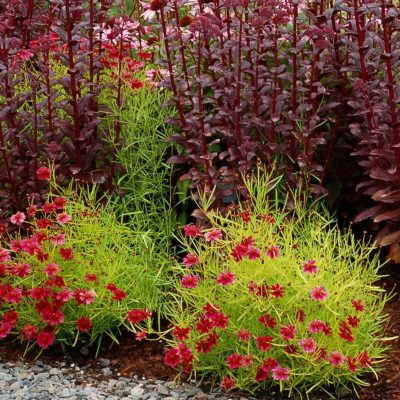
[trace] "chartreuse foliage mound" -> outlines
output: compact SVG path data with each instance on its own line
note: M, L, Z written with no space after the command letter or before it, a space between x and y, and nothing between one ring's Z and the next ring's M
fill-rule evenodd
M288 195L280 181L259 176L246 183L252 200L248 205L224 216L205 207L204 211L211 223L211 229L203 230L193 225L185 226L183 244L187 252L174 267L175 291L171 293L166 314L173 325L167 336L169 347L165 357L166 364L187 372L193 371L199 376L212 376L227 390L235 387L252 392L256 390L278 385L281 391L309 391L331 385L356 387L365 384L362 378L366 372L376 371L384 356L383 326L386 319L383 309L387 296L382 289L374 284L378 278L379 263L377 253L366 243L356 240L350 231L341 231L323 207L316 203L306 206L299 193Z
M65 345L72 345L80 341L89 344L100 343L103 336L107 335L116 340L121 329L128 326L127 317L131 311L140 309L146 316L151 314L149 310L160 310L162 303L162 286L165 282L160 274L168 261L167 250L158 249L148 231L139 224L124 225L118 218L110 201L105 197L99 198L96 189L80 188L79 195L71 188L63 190L57 187L57 195L50 194L48 200L42 205L32 205L24 212L18 212L11 217L11 223L29 232L23 236L16 236L2 242L0 248L1 267L0 272L0 339L16 333L30 346L38 345L42 348L46 348L55 342ZM46 173L47 168L41 168L42 172Z

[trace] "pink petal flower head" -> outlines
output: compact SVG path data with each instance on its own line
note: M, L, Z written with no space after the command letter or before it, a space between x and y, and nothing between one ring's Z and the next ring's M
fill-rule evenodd
M62 304L64 304L68 302L73 296L73 294L71 290L67 288L63 288L56 296L56 300Z
M247 255L250 260L255 260L260 258L261 254L262 253L260 249L256 248L251 248L247 250Z
M318 320L314 320L309 324L308 329L308 331L312 334L316 334L321 332L324 331L325 325L322 321Z
M271 245L271 246L267 248L266 253L269 258L273 259L278 257L280 253L279 250L280 250L279 246L277 246Z
M11 257L10 255L10 251L6 249L0 249L0 262L6 262L10 261Z
M289 369L290 368L286 367L279 366L273 369L272 368L272 373L274 380L279 381L285 381L289 380Z
M138 331L137 333L136 331L135 338L138 342L139 341L145 340L147 337L147 332L145 331Z
M59 271L59 267L57 263L51 263L47 264L44 270L45 274L49 277L57 275L58 271Z
M182 361L181 358L180 352L177 348L173 348L169 350L168 350L164 358L164 364L173 368L177 367L181 362Z
M41 167L37 169L36 174L38 178L38 179L43 180L49 180L51 176L51 172L49 168L45 167Z
M65 234L56 234L50 238L51 243L56 246L59 246L64 244L65 242Z
M36 340L38 332L38 328L36 326L32 325L26 325L21 331L21 336L26 340Z
M53 203L49 203L47 202L43 205L42 210L43 212L47 214L50 214L55 212L56 210L56 205Z
M209 231L204 234L204 237L207 242L213 242L218 240L222 238L222 232L218 229L214 229L210 231Z
M316 350L317 346L317 343L311 338L303 338L299 343L305 353L312 353Z
M280 334L283 340L292 340L294 339L297 332L296 327L290 324L286 324L286 325L281 327L280 330Z
M92 326L92 324L91 320L87 317L82 317L77 320L77 329L82 332L89 332Z
M19 226L22 225L25 220L26 217L24 213L22 212L18 212L14 214L13 214L10 219L11 223L12 223Z
M323 301L328 295L327 291L326 290L323 286L318 286L320 287L316 287L310 291L310 294L312 298L316 301Z
M6 338L11 331L12 329L12 325L8 323L1 323L0 326L0 339L2 339Z
M201 228L193 224L189 225L186 225L184 228L184 232L187 237L197 237L202 236L202 233Z
M31 267L28 263L24 262L20 263L18 263L14 265L10 271L11 274L15 276L21 277L25 277L29 275L31 268Z
M243 341L248 341L250 340L252 336L251 332L245 329L240 329L237 335L238 339L238 340Z
M190 267L198 264L200 261L199 257L195 254L191 253L189 253L184 257L183 262L183 263L186 267Z
M302 267L304 272L306 273L313 274L317 273L318 268L317 268L315 260L308 260L308 261L304 263Z
M225 375L222 380L220 384L221 388L222 388L227 391L229 391L235 388L236 387L236 383L234 379L231 378L226 375Z
M217 278L216 280L219 285L223 286L227 286L232 284L235 280L235 278L236 278L234 273L230 271L225 271L227 272L222 272Z
M65 224L71 221L72 219L72 217L65 212L62 212L57 215L57 222L61 224Z
M62 197L57 197L54 199L54 203L57 209L63 209L66 203L66 199Z
M76 288L74 292L74 296L75 300L78 305L86 305L91 304L94 300L96 296L96 294L93 289L87 290L82 289L80 288Z
M345 356L339 351L333 351L329 357L328 360L330 363L332 365L336 367L343 364L345 361Z
M182 286L185 288L189 289L196 288L198 285L199 281L199 277L196 275L188 274L190 275L186 275L181 278Z

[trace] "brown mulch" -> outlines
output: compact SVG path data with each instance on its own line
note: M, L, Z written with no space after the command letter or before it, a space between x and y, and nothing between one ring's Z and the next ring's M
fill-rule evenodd
M78 349L72 349L65 355L57 345L49 350L44 351L39 359L50 364L63 361L69 364L73 363L78 366L85 367L85 378L105 378L99 360L102 358L111 360L110 368L111 374L107 377L117 379L122 376L129 377L145 377L149 379L173 380L176 372L163 364L163 343L157 340L153 341L137 342L131 334L120 339L120 344L108 348L105 344L101 350L100 355L96 360L93 348L88 355L82 355ZM370 386L358 392L360 400L400 400L400 293L398 289L400 282L400 265L389 265L384 270L389 276L383 279L381 283L388 291L394 290L395 295L387 304L385 310L389 317L386 332L387 337L398 337L388 343L390 348L387 354L387 359L382 366L378 382L372 373L368 379ZM15 361L22 360L23 350L19 342L3 341L0 345L0 359L7 361ZM33 351L25 357L24 361L29 363L34 361L36 355ZM328 399L327 395L320 393L309 397L313 399L323 400ZM344 400L353 400L357 398L355 394L340 397ZM268 399L273 400L274 396L268 396Z

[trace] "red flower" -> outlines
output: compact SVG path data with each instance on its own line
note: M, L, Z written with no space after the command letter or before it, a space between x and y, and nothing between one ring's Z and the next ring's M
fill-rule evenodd
M280 335L281 335L283 340L293 340L297 332L296 327L290 324L286 324L286 325L281 327L280 330Z
M51 176L51 172L49 168L45 167L41 167L37 169L36 174L38 178L38 179L43 180L49 180Z
M266 252L267 256L273 259L279 256L279 250L280 250L279 246L277 246L271 245L271 246L267 248Z
M49 227L53 226L53 222L46 218L41 218L36 221L37 227L40 229L47 229L45 228Z
M151 311L150 311L145 308L143 309L136 309L128 311L127 320L133 324L136 324L145 320L149 319L152 315Z
M255 378L256 382L262 382L268 379L269 375L269 369L265 369L262 365L262 367L258 368L256 373L256 377Z
M55 204L46 202L43 206L42 209L43 212L47 214L48 214L52 213L56 211L56 206Z
M59 252L61 257L66 261L68 261L72 259L74 255L73 254L73 249L71 248L61 248Z
M57 263L51 263L47 264L44 270L45 274L49 277L53 276L57 274L59 270L59 267Z
M355 341L354 340L354 339L351 329L348 324L344 321L341 321L339 327L339 337L340 337L346 341L351 342Z
M323 301L328 295L326 289L322 286L318 286L320 287L316 287L310 291L310 294L312 298L316 301Z
M22 327L21 333L22 337L26 340L35 340L37 337L38 332L38 328L36 326L32 325L26 325L23 329Z
M251 248L247 250L247 255L250 260L255 260L260 258L261 256L261 250L257 248Z
M198 264L200 261L199 257L195 254L191 253L189 253L184 257L183 262L183 263L186 267L190 267Z
M133 79L129 81L129 86L130 84L131 89L136 90L141 89L143 86L143 82L137 79Z
M112 298L116 301L120 302L127 297L127 295L122 289L116 288L113 292L113 296Z
M292 354L296 354L298 353L298 349L294 344L290 344L285 347L285 353L290 355Z
M219 338L219 335L215 333L211 333L213 334L210 334L205 338L199 340L196 345L196 351L199 353L207 354L208 353L217 345L217 342Z
M322 321L318 320L314 320L309 324L308 329L308 330L311 334L315 334L319 333L324 330L325 326L325 325Z
M142 51L137 53L138 57L143 59L150 60L152 57L152 53L148 52L144 52Z
M352 300L352 302L351 302L354 309L359 312L363 312L365 311L365 307L362 302L361 300Z
M284 289L281 285L277 284L275 284L270 287L271 293L272 296L276 298L282 298L284 293Z
M12 325L8 323L2 323L0 326L0 339L6 338L11 331L12 329Z
M37 339L37 343L40 347L45 348L46 348L53 344L55 340L55 336L54 332L47 330L43 330L42 332L38 334Z
M296 312L296 318L299 322L303 322L304 321L306 316L305 312L301 309L297 309Z
M184 227L184 232L186 236L191 237L197 237L202 236L202 233L201 228L197 226L192 224L193 225L188 225Z
M257 320L266 327L274 328L277 326L277 322L276 319L269 314L264 314Z
M218 229L214 229L210 231L205 233L204 236L205 240L208 242L213 242L218 240L222 238L222 232Z
M222 272L217 278L216 280L219 285L226 286L230 285L234 282L235 278L235 274L230 271L225 271L227 272Z
M347 361L349 371L354 372L359 368L358 363L357 357L352 357L348 356L347 358L346 356L346 363Z
M303 267L303 271L306 273L313 274L317 273L317 269L318 269L316 265L316 261L314 260L308 260L308 261L304 263L302 267Z
M188 327L184 328L180 328L179 326L175 326L173 333L174 337L178 340L181 341L188 339L189 335L189 332L192 330Z
M7 262L11 259L10 252L9 250L4 249L0 249L0 262Z
M251 217L249 212L245 210L245 211L240 212L240 214L239 214L242 219L245 223L249 223L251 221Z
M181 278L182 286L189 289L196 288L198 285L199 279L200 278L196 275L188 274L190 275L186 275Z
M77 320L77 329L82 332L89 332L92 326L91 320L87 317L82 317Z
M85 277L85 281L88 282L98 282L99 280L96 274L86 274ZM106 287L108 290L107 286L106 284Z
M352 327L354 328L358 327L361 321L357 316L348 316L347 319L348 324Z
M29 264L25 262L21 263L18 263L13 266L10 270L10 274L19 277L25 277L29 275L31 268Z
M270 336L261 336L256 338L257 344L257 348L258 348L265 352L269 350L272 346L272 342L273 338Z
M63 209L66 203L66 199L62 197L57 197L54 199L54 203L57 209Z
M19 316L17 311L13 310L9 310L4 314L1 321L13 325L11 326L15 326L15 325L18 320Z
M181 362L181 358L179 352L179 350L175 348L171 349L165 354L164 361L165 365L170 366L174 368Z
M236 369L241 367L245 365L244 364L245 359L243 355L236 353L234 353L229 356L227 356L227 360L226 365L227 363L228 368L232 369Z
M358 360L360 364L361 365L365 367L369 367L371 365L371 361L369 357L367 352L365 350L358 355Z
M230 378L226 375L225 375L222 380L220 384L221 388L226 389L224 390L229 391L235 388L236 387L236 383L234 379Z

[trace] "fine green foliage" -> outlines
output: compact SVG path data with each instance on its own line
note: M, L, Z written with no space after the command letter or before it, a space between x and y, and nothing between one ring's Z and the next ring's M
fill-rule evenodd
M203 199L204 212L211 222L211 228L203 231L192 225L185 227L185 236L182 241L187 253L181 261L174 266L176 289L170 296L166 314L172 325L172 336L165 335L170 347L165 358L166 364L187 372L192 371L200 376L215 377L225 389L238 388L252 392L278 384L281 391L299 391L308 393L317 388L323 389L330 385L355 387L366 384L361 377L366 372L379 370L379 363L384 359L383 328L386 317L382 311L387 298L384 290L374 285L378 278L379 263L377 255L367 243L357 241L349 230L342 233L322 205L316 203L306 206L300 192L288 195L279 179L271 181L268 177L260 175L246 183L252 201L239 211L224 216L208 209L207 200Z
M89 189L81 188L78 195L71 186L67 189L56 188L58 200L51 194L44 208L31 209L24 224L30 231L30 236L1 244L4 265L1 272L3 276L0 287L0 296L3 301L0 310L5 325L33 345L37 344L44 349L56 341L63 345L73 345L80 341L90 345L97 343L99 347L103 336L107 335L118 342L118 335L124 327L129 328L126 319L129 310L141 308L160 309L162 301L161 288L165 283L160 276L159 267L164 261L165 253L154 247L152 238L147 231L124 225L115 212L111 201L106 197L99 197L96 188ZM17 311L17 320L9 325L6 311ZM60 198L67 200L63 208L49 211ZM86 319L79 323L80 318Z

